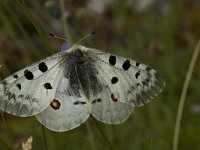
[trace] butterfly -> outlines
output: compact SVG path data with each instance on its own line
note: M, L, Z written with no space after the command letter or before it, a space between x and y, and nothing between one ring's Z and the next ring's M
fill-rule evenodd
M134 108L141 106L149 102L154 97L163 90L165 83L160 76L155 70L148 66L139 62L95 49L85 47L76 43L66 51L62 51L35 63L16 72L0 82L0 110L1 110L10 114L24 117L31 116L35 116L44 126L53 131L61 132L70 130L79 126L87 120L90 114L99 121L110 124L119 124L128 119Z

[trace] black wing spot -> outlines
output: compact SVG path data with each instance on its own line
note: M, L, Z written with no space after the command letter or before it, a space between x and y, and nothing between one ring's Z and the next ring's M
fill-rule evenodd
M112 92L111 97L111 99L115 102L119 101L118 100Z
M116 63L116 57L112 55L111 54L109 58L109 62L113 67Z
M79 103L79 101L74 102L74 105L78 105Z
M83 105L87 103L82 101L79 103Z
M19 76L15 74L15 75L12 76L17 79L18 77Z
M130 62L131 61L127 60L123 63L122 68L127 71L131 66Z
M100 98L98 99L94 99L92 102L92 104L95 104L97 102L101 102L103 100Z
M82 101L77 101L73 103L75 104L73 105L78 105L79 104L83 105L87 103Z
M18 84L16 85L19 90L21 90L21 84Z
M45 83L44 86L46 89L52 89L52 87L50 83Z
M39 67L39 70L43 73L47 71L48 69L48 68L45 62L41 62L38 67Z
M24 73L25 78L28 80L33 80L34 78L34 76L32 72L28 70L25 70Z
M139 67L140 63L138 62L136 62L136 66Z
M138 71L135 75L135 76L137 80L140 74L140 71Z
M97 102L101 102L103 100L99 98L98 100L97 98Z
M118 82L118 78L116 77L112 77L111 82L112 84L116 84Z
M58 100L54 99L51 103L50 106L55 110L59 109L61 104L60 103Z

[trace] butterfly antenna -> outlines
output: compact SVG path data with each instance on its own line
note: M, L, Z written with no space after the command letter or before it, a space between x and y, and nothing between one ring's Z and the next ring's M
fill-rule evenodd
M49 33L49 35L57 39L64 40L62 41L68 42L67 39L60 37L52 33Z
M93 31L93 32L87 35L81 39L77 42L77 45L84 40L89 37L95 34L96 32L97 31Z

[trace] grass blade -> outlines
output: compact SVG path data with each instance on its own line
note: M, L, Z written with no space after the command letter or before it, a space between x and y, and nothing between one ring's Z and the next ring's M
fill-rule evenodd
M184 105L186 97L187 92L191 78L192 74L196 61L197 60L200 49L200 40L199 40L195 49L191 60L190 63L186 76L183 87L179 103L177 115L176 120L174 133L173 146L173 150L177 150L178 148L178 144L179 136L180 126L183 110Z

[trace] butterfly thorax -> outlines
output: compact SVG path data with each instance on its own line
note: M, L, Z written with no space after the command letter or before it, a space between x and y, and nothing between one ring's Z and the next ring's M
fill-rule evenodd
M64 77L68 79L69 81L69 85L67 88L67 90L68 94L72 96L81 97L81 93L83 93L85 97L87 97L89 100L91 96L94 96L98 94L98 93L102 91L102 87L97 78L98 71L95 69L94 64L95 61L94 60L89 52L82 51L78 49L75 51L70 53L64 57L64 62L65 66L64 71Z

